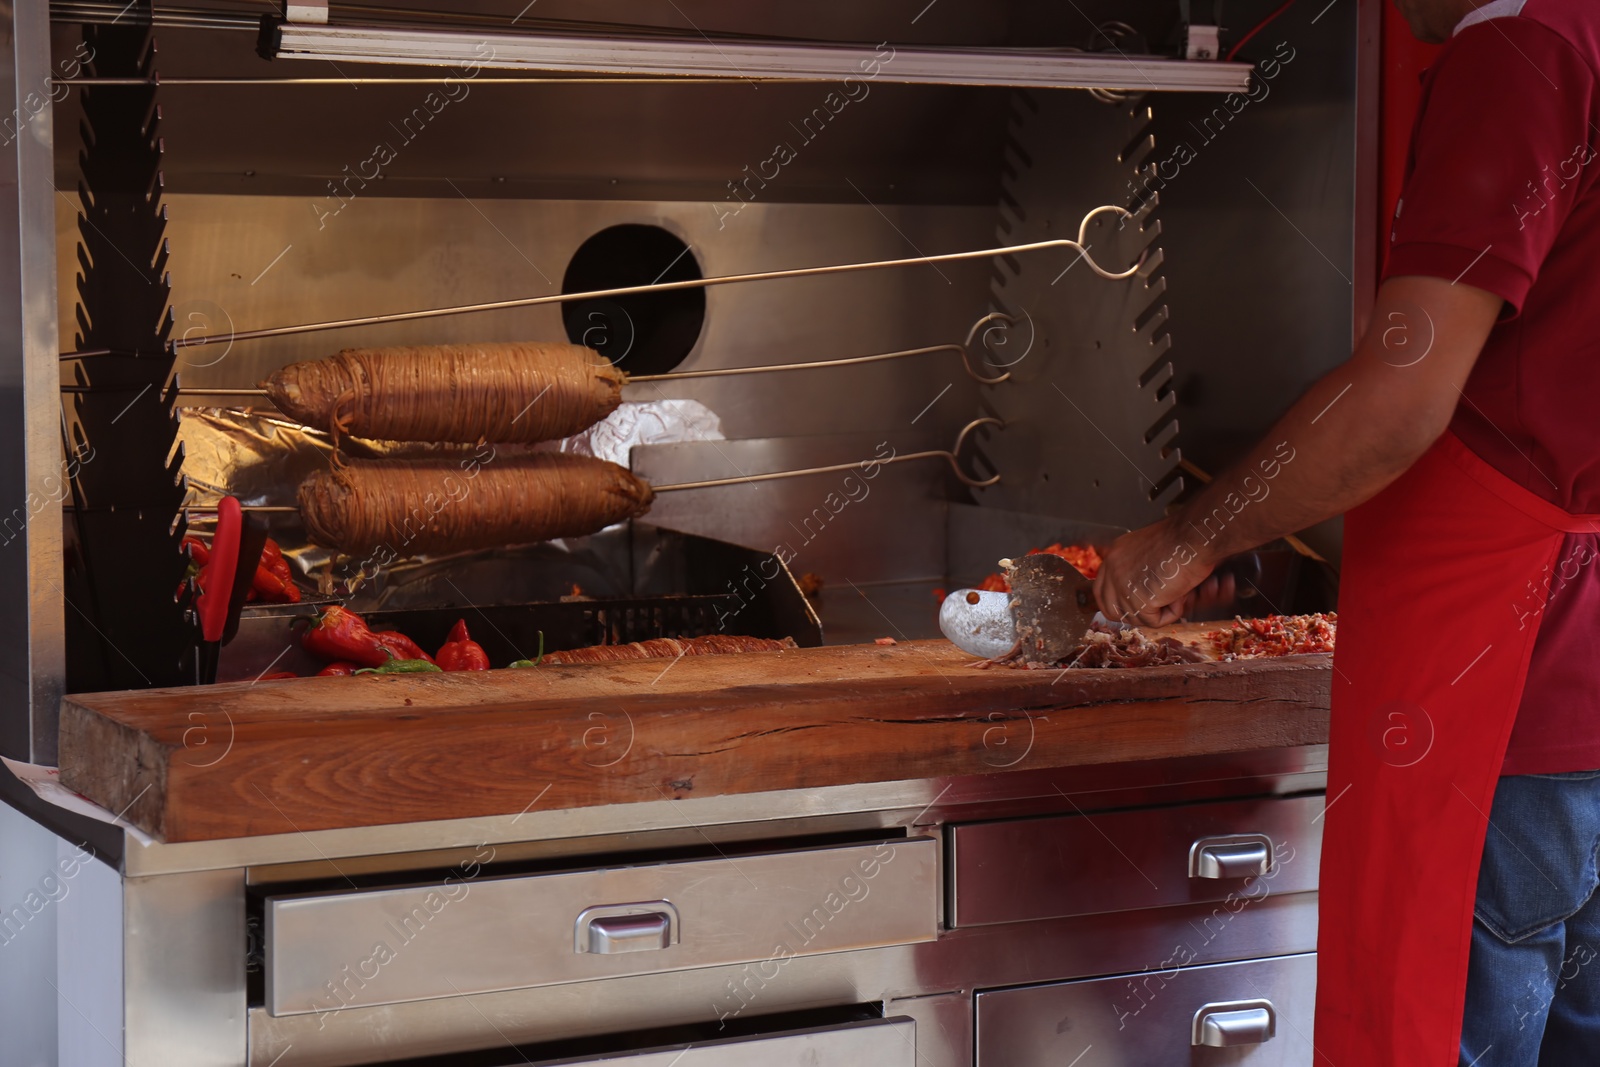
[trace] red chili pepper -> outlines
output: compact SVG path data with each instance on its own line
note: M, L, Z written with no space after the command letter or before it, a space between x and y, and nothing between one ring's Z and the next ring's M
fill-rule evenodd
M293 576L288 562L283 555L280 546L273 539L269 538L264 542L260 565L268 569L273 573L286 580Z
M210 554L209 547L203 542L192 536L186 536L182 542L182 546L188 549L192 563L198 567L203 567L209 562Z
M175 599L181 596L186 585L193 579L197 595L200 590L199 580L205 565L209 562L210 552L205 543L191 536L186 536L180 546L188 552L189 561L184 576L175 594Z
M343 676L351 676L359 669L359 665L348 661L337 661L329 664L319 671L315 676L320 677Z
M463 618L457 622L450 632L445 643L437 654L437 664L445 671L485 671L490 669L489 657L481 646L470 638L466 624Z
M301 636L302 646L310 653L328 661L348 660L360 664L372 659L383 660L376 653L376 646L364 621L352 612L335 605L326 607Z
M377 631L372 634L379 642L380 646L389 653L388 659L403 660L422 660L432 664L435 660L408 637L396 631Z
M292 572L277 543L269 538L265 542L259 563L252 580L252 591L261 601L271 603L297 603L301 601L301 591L293 580Z
M286 581L263 567L258 567L253 577L251 590L256 599L266 603L298 603L301 599L300 589L291 581Z
M365 667L379 667L390 660L432 659L408 638L394 631L372 632L359 615L335 605L327 607L302 637L302 645L309 652L327 661L349 661Z

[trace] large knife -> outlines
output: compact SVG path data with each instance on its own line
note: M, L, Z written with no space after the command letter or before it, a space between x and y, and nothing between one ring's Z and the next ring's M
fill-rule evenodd
M991 659L1015 651L1024 663L1048 665L1062 662L1094 623L1113 629L1122 627L1099 613L1091 582L1064 558L1048 553L1039 553L1000 562L1012 590L1008 593L959 588L947 596L940 609L940 629L954 645L973 655ZM1260 559L1252 552L1226 561L1213 572L1217 575L1234 574L1237 584L1252 583L1260 577Z

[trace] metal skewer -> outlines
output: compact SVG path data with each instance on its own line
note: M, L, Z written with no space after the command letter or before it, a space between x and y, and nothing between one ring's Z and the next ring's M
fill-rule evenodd
M279 78L246 77L224 78L186 77L124 77L50 78L51 86L106 87L139 87L320 86L354 86L467 84L474 86L488 84L570 84L574 85L619 84L679 85L728 84L729 78L687 75L675 76L582 76L562 77L476 76L443 75L439 76L385 77L313 77ZM740 81L806 84L838 83L838 77L784 77L753 75Z
M988 487L999 483L1002 477L998 474L986 479L976 479L961 468L958 456L972 433L984 426L1004 427L1004 420L983 416L963 426L950 450L929 450L862 461L664 485L652 486L654 493L660 493L717 487L855 470L876 464L884 465L939 457L947 461L954 475L965 485L976 488ZM258 513L298 513L298 507L285 505L242 505L242 511ZM178 510L194 513L208 513L217 511L217 504L184 504Z
M977 320L970 329L965 341L959 344L947 344L854 357L766 366L680 371L646 375L629 375L624 384L655 383L677 380L808 370L867 364L903 358L947 352L959 353L967 375L980 384L993 385L1010 380L1009 370L993 377L983 375L975 365L972 351L980 336L995 324L1014 325L1015 319L1002 313L990 313ZM177 395L202 396L236 396L263 397L269 395L264 388L211 388L198 387L178 387ZM94 386L62 386L63 392L90 392Z
M971 433L982 426L991 425L1004 428L1004 421L997 418L986 417L973 420L964 426L950 450L931 450L892 456L886 459L863 461L767 473L671 484L651 487L655 493L707 488L853 470L877 463L886 464L931 458L943 458L948 462L955 476L965 485L976 488L987 487L997 484L1002 478L999 474L983 480L975 479L962 469L959 463L959 454Z
M974 367L972 347L991 324L1015 325L1015 319L1002 313L990 313L977 320L961 344L946 344L856 357L766 366L668 372L651 375L629 375L626 384L804 370L856 365L945 352L954 352L961 355L964 369L972 379L982 384L997 384L1010 380L1009 370L996 377L986 377Z
M1104 205L1091 210L1080 222L1077 239L1059 239L953 253L681 280L579 293L566 293L430 309L199 336L183 336L168 343L174 348L196 347L211 343L260 339L363 326L412 321L470 313L559 304L587 300L683 290L747 282L819 276L927 264L949 263L1063 248L1074 250L1096 275L1109 280L1124 280L1135 275L1144 264L1144 256L1120 273L1106 270L1093 259L1085 245L1088 226L1099 215L1109 213L1125 219L1134 217L1135 213L1117 205ZM62 360L127 354L110 349L93 349L61 354Z
M189 388L181 387L172 391L178 395L262 397L266 395L266 390L259 387L221 387L215 388L195 387ZM83 385L66 385L59 387L62 393L87 393L104 391L109 387L102 387ZM133 389L134 385L127 386L112 386L108 388L121 388Z

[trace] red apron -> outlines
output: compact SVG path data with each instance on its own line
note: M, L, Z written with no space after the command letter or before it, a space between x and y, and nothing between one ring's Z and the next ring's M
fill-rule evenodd
M1515 484L1447 433L1410 471L1347 517L1334 668L1330 765L1321 870L1316 1052L1317 1067L1457 1067L1477 876L1492 801L1557 558L1567 532L1595 530L1600 517L1575 517Z

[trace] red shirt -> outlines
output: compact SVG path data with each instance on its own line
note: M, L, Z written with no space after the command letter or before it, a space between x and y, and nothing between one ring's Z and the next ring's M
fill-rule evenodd
M1474 367L1451 427L1475 453L1519 484L1574 514L1600 514L1600 187L1600 6L1593 0L1498 0L1466 18L1427 75L1384 277L1423 275L1459 281L1501 296L1507 306ZM1554 773L1600 767L1600 535L1570 535L1552 575L1507 575L1507 626L1541 626L1503 774ZM1542 617L1528 594L1528 581L1552 588Z

